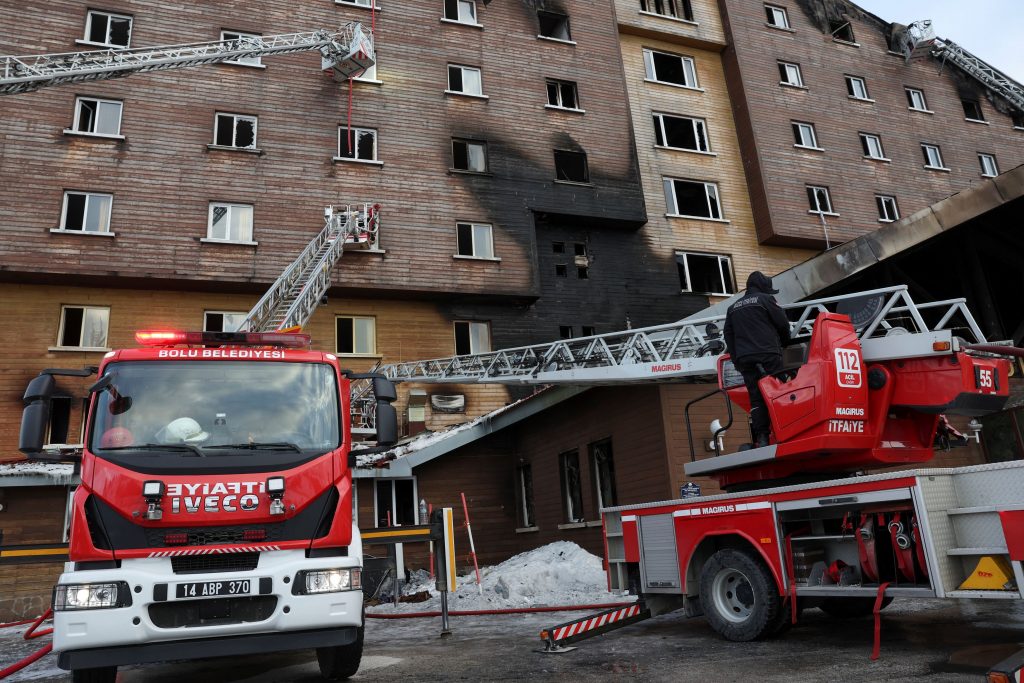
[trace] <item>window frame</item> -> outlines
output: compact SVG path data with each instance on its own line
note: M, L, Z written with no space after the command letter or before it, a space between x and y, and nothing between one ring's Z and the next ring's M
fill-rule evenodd
M851 20L844 21L838 20L842 22L834 29L832 25L839 22L830 22L829 31L831 36L834 41L849 45L859 46L856 40L855 34L853 30L853 25ZM838 37L837 34L845 29L849 32L849 38L845 37Z
M493 261L501 261L495 254L493 234L493 224L487 223L479 223L467 221L456 221L456 252L455 257L466 259L473 259ZM487 228L487 246L491 255L482 255L477 253L477 228ZM462 227L469 227L469 239L471 247L471 254L465 254L461 252L461 241L459 232Z
M984 178L993 178L998 176L999 174L997 158L994 154L978 152L978 157L981 168L981 176ZM988 173L986 167L986 160L990 161L993 173Z
M882 223L892 223L900 220L900 215L897 199L894 195L876 194L875 197L879 217L878 221ZM886 207L887 202L892 205L892 216Z
M848 98L856 101L875 102L870 96L866 80L864 77L845 74L844 78L847 88ZM857 89L855 85L860 84L863 91L863 97L856 94Z
M262 64L262 55L258 55L254 57L245 57L238 59L226 60L222 63L252 68L266 69L266 66ZM242 31L222 29L220 33L220 40L223 42L233 41L241 38L262 38L262 34L253 33ZM225 34L230 34L236 36L236 38L227 38Z
M378 489L378 484L385 482L390 484L391 499L388 509L390 511L397 511L396 489L395 484L396 481L412 481L413 506L412 504L414 524L418 524L422 522L419 518L419 500L418 481L416 475L408 477L399 477L377 478L370 480L374 482L373 488L374 500L374 528L385 528L380 526L380 511ZM391 526L399 526L394 515L391 519Z
M110 320L111 306L104 306L69 304L62 304L61 309L56 341L55 350L76 350L109 351ZM85 329L87 314L89 310L104 311L105 315L104 346L85 346L81 344L85 337ZM81 327L79 331L79 345L75 346L66 345L62 343L66 326L66 313L67 309L82 309L82 316Z
M795 62L790 62L782 60L777 60L778 69L780 78L779 82L780 86L804 89L808 89L802 76L802 69L799 63ZM795 73L797 82L792 82L788 80L791 73ZM789 71L792 66L793 72Z
M114 194L106 193L72 190L64 190L59 227L53 231L64 233L84 234L113 236L114 234L111 228L111 222ZM89 203L93 197L102 197L108 199L107 209L105 219L105 229L99 230L86 230L86 222L89 212ZM68 200L71 195L86 197L82 215L83 221L81 229L67 228Z
M518 464L516 468L517 503L517 520L520 525L516 531L521 531L537 529L535 503L535 498L533 491L532 462L524 461Z
M700 86L696 68L696 60L690 56L644 47L642 50L645 69L645 80L644 81L704 92ZM662 80L658 77L656 64L654 58L655 54L679 59L685 83ZM688 81L692 78L692 83Z
M652 111L652 117L655 121L655 146L659 148L705 154L711 155L716 154L711 148L707 122L705 118L664 113L664 112ZM665 128L665 117L682 121L689 121L693 128L694 140L699 143L702 138L706 149L694 149L669 145L667 132ZM698 135L698 128L703 129L703 135ZM657 142L660 135L662 142Z
M96 97L92 96L76 96L73 115L73 119L71 127L63 132L84 136L118 139L125 139L121 132L124 104L123 100ZM99 121L102 105L114 105L118 106L116 133L105 133L95 132L96 125ZM92 102L96 104L96 112L94 116L93 131L87 131L80 128L83 102Z
M698 23L694 17L691 0L640 0L640 14L673 20L692 24L696 25ZM670 11L659 12L656 8L658 3L663 3L663 8L670 8Z
M982 123L987 124L980 99L965 99L961 98L961 102L964 113L965 121L975 123ZM972 104L978 115L977 117L968 116L967 106Z
M334 343L335 354L341 357L378 357L377 346L377 339L376 316L349 314L335 314L335 321L334 325L335 335L335 345ZM357 343L356 320L371 321L371 332L370 339L372 347L369 351L361 351L357 349ZM340 337L338 327L338 321L342 319L352 320L352 352L340 351Z
M210 201L208 209L208 224L207 235L202 241L227 244L232 244L255 245L254 235L255 219L255 209L254 204L250 204L238 202ZM230 235L230 228L233 212L239 208L248 208L250 211L250 223L248 227L248 240L235 240L228 238L213 237L212 234L214 223L214 209L217 207L226 207L228 210L228 221L227 223L228 235Z
M448 16L448 0L443 0L442 19L448 22L472 26L481 26L478 17L478 9L476 5L476 0L453 0L456 14L455 18ZM472 7L471 14L472 21L467 21L462 18L462 6L464 3L468 4Z
M589 160L586 151L576 150L552 149L555 174L554 182L581 185L592 185L589 170ZM559 168L559 154L564 155L581 155L583 164L584 179L580 180L564 178L559 177L560 173Z
M579 449L575 448L559 453L559 463L560 485L561 492L563 524L558 526L577 525L585 524L585 510L583 500L583 476L579 458ZM576 474L575 491L569 489L571 485L569 471L568 460L570 456L574 457ZM579 504L579 510L574 509L577 500Z
M359 7L367 9L372 9L378 11L382 8L377 0L334 0L336 4L346 5Z
M715 296L730 296L736 293L736 280L731 255L676 249L675 256L677 268L680 264L680 259L686 279L686 288L680 283L681 293ZM693 279L690 272L689 256L696 256L717 258L718 262L719 274L722 291L716 292L696 291L693 286ZM734 291L729 293L725 277L727 269Z
M814 202L817 209L811 207L810 202L808 213L813 215L826 216L839 216L840 214L835 211L833 202L831 198L830 188L828 186L806 185L805 187L806 191L814 190ZM825 211L821 209L817 191L822 189L828 204L828 210ZM810 194L807 194L808 199L810 200Z
M202 331L224 332L223 325L221 330L210 330L208 323L208 316L212 315L229 316L241 316L242 319L238 330L229 330L233 332L249 331L243 324L249 312L217 310L204 310L203 315L203 320Z
M594 488L595 500L598 512L607 507L614 507L618 504L617 499L617 490L614 463L614 453L612 447L612 438L608 437L588 444L588 452ZM607 446L607 473L610 479L610 485L611 501L605 501L602 492L603 471L598 462L598 450Z
M466 138L452 138L451 142L452 164L451 171L461 173L486 174L490 174L488 142ZM467 162L467 167L471 157L468 150L470 145L482 146L483 152L484 169L480 170L475 170L468 168L458 168L455 164L456 157L455 152L455 144L464 144L467 148L466 154Z
M858 133L860 139L864 158L879 161L892 161L885 156L884 149L880 135L867 133ZM878 155L872 154L872 143L876 143Z
M537 9L538 27L537 39L557 42L572 45L576 45L576 41L572 39L570 16L566 13L541 9ZM566 37L564 38L552 35L544 35L543 28L541 21L541 15L546 15L554 17L560 17L560 25L564 25L564 29Z
M254 115L240 114L231 112L217 111L215 115L213 134L213 140L210 146L221 150L258 151L258 116ZM238 132L237 127L240 120L251 122L253 127L252 144L249 146L241 146L236 144L226 145L218 143L221 121L221 117L232 118L232 128L231 135L233 143L237 143L237 138Z
M805 128L809 131L811 140L814 145L807 145L802 143L804 135L800 134L801 142L795 142L794 147L819 151L823 150L817 138L815 125L810 122L791 120L791 128L794 133L794 140L797 140L797 132L801 131Z
M724 216L720 190L717 182L663 176L663 191L671 182L671 204L669 204L669 196L666 192L667 216L675 218L682 218L720 222L729 222ZM704 186L705 198L708 208L708 216L685 214L679 213L679 206L675 182L699 184ZM708 189L713 188L714 199L717 205L717 217L713 215L711 200L711 194Z
M467 65L452 63L447 63L447 87L444 94L455 95L484 99L489 99L488 95L484 94L483 88L482 69L478 67ZM474 72L476 73L480 91L476 92L465 90L466 80L465 76L466 72ZM452 75L453 69L459 71L459 77L462 83L463 89L459 90L454 89L452 83Z
M491 352L493 345L491 331L491 321L463 320L453 320L453 338L455 342L455 355L460 356L472 356ZM483 326L486 331L488 348L485 350L473 350L473 341L475 337L472 333L474 326ZM458 338L457 325L466 325L470 346L469 352L462 354L458 353Z
M372 133L373 137L373 155L371 159L363 159L356 156L349 157L342 154L342 137L348 138L349 126L339 125L336 154L333 158L336 161L371 164L381 164L379 157L379 133L378 129L372 128L366 128L353 126L351 130L353 141L353 154L357 156L359 147L359 135L366 133Z
M545 84L547 100L546 108L563 110L564 111L581 112L585 111L580 107L580 101L577 82L552 78L545 78ZM563 92L562 88L566 85L570 85L576 103L576 107L568 107L563 104ZM555 86L556 97L557 103L552 103L551 98L551 85Z
M789 22L788 11L785 7L768 3L764 3L766 18L766 25L773 28L791 31L793 30ZM783 19L781 24L775 23L773 19L777 17L776 12L780 14Z
M928 108L925 94L923 90L918 88L913 88L908 86L904 86L905 93L908 103L908 110L926 113L935 113ZM919 95L922 106L919 108L915 106L914 94Z
M935 144L922 142L920 145L925 157L925 161L924 168L931 170L948 171L951 170L944 165L944 161L942 155L940 146ZM936 159L938 160L938 165L932 164L929 152L930 150L934 150Z
M134 27L134 16L104 10L88 9L87 12L83 39L74 41L77 43L119 49L129 49L131 45L131 40ZM123 19L128 21L128 37L127 42L123 45L109 42L111 26L110 23L110 18ZM92 32L92 25L93 17L98 15L106 17L108 21L106 35L108 39L106 42L99 42L91 40L89 37Z

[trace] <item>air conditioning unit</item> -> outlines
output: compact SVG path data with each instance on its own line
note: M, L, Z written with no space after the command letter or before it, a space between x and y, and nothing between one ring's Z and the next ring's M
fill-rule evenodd
M451 395L443 394L435 394L430 397L431 407L433 411L441 413L465 413L465 396L460 394Z

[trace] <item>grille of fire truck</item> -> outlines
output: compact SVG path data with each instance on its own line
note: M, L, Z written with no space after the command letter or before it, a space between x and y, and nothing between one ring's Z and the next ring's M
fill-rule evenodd
M247 552L218 555L204 555L171 557L172 569L175 574L254 571L258 565L260 552Z
M166 629L257 622L268 619L273 613L277 603L277 596L249 596L242 597L193 600L182 600L151 604L148 609L150 618L155 626Z
M159 548L167 546L176 547L261 543L286 540L283 525L279 523L259 526L229 526L181 528L146 528L146 538L149 548Z

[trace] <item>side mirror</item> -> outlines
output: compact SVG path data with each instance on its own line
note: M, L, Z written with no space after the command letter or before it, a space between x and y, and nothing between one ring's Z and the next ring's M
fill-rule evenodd
M397 411L392 404L384 401L378 401L376 408L376 423L377 437L376 439L378 447L389 447L394 445L398 440L398 428Z
M377 400L391 402L397 400L397 392L395 384L390 380L384 377L374 377L372 381L374 394Z
M31 459L40 460L53 459L45 456L43 448L50 419L50 401L55 392L56 383L52 375L42 373L30 382L24 394L25 407L23 413L19 439L19 450Z

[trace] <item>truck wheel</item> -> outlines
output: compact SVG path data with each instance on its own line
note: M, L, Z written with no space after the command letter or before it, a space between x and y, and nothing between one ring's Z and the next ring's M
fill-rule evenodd
M322 677L327 680L335 681L348 679L358 671L360 665L363 648L364 632L364 626L360 626L357 631L357 636L354 642L346 645L316 649L317 658Z
M117 666L107 667L87 669L78 669L72 671L72 679L73 683L115 683L117 676Z
M834 597L824 599L819 606L822 611L835 618L854 618L872 615L876 597ZM882 610L894 601L892 597L885 597L880 605Z
M760 558L747 551L727 548L718 551L706 562L702 570L700 585L700 601L704 612L713 629L729 640L744 642L769 636L780 627L779 616L783 601L777 590L773 577Z

